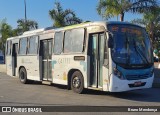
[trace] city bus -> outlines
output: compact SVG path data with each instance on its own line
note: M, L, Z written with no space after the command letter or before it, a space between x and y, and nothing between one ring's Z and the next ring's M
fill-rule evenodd
M7 74L11 76L15 76L19 77L20 81L25 84L31 81L40 81L45 83L54 84L66 85L70 89L77 93L82 93L85 89L89 89L112 92L120 92L139 89L150 88L152 87L154 76L153 56L152 45L150 39L145 29L137 25L132 24L127 22L87 22L80 24L58 28L46 28L25 32L20 36L8 38L6 44L6 62Z

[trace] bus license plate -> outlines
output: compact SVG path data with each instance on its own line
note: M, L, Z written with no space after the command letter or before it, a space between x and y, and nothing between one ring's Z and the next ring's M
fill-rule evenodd
M134 85L135 86L139 86L143 83L140 81L139 82L135 82Z

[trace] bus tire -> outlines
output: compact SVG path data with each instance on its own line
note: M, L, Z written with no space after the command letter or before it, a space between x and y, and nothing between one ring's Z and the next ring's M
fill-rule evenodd
M75 93L79 93L79 94L83 93L84 89L84 82L83 75L80 73L82 72L76 71L72 74L71 81L71 88Z
M27 73L25 69L26 68L21 68L19 72L19 76L20 82L24 84L28 83L27 77Z

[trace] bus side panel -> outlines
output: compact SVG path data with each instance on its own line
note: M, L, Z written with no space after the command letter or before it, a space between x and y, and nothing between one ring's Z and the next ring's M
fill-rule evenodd
M67 77L69 71L73 69L75 69L79 70L82 74L84 78L84 87L87 88L87 56L85 56L81 54L77 55L53 55L52 58L52 69L53 83L61 84L66 85L67 85L68 81L67 80L68 75ZM81 56L85 57L85 61L83 60L74 60L74 56Z
M103 66L102 68L103 74L102 73L103 77L103 91L109 91L109 76L108 78L109 72L108 74L109 71L107 67Z
M6 56L6 63L7 75L13 76L12 75L12 56Z
M21 66L22 68L22 66L26 69L27 73L27 79L34 80L40 81L38 80L40 80L39 73L39 61L38 56L18 56L17 59L17 66L19 69L17 69L17 73L19 73L19 70Z

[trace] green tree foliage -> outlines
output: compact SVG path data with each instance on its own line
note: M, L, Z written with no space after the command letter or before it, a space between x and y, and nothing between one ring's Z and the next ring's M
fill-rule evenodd
M75 11L73 11L70 9L63 10L63 9L60 3L59 2L55 2L55 8L49 11L49 15L52 20L54 21L53 26L54 27L62 27L70 25L77 24L82 22L82 20L78 18L74 12Z
M153 8L157 6L157 4L156 0L99 0L98 7L97 5L97 10L98 14L102 16L102 17L107 19L112 17L120 15L120 21L124 21L124 16L126 12L138 13L142 13L147 11L151 11L152 9Z
M34 21L30 20L25 21L24 19L20 19L17 21L18 25L16 29L12 29L12 28L7 22L6 24L6 19L3 19L0 23L0 50L2 50L4 57L5 55L5 46L7 38L20 35L24 33L23 32L35 29L39 28L38 27L38 23Z
M142 19L136 19L132 20L132 23L138 24L142 26L146 27L146 29L148 32L153 44L154 48L160 48L160 42L159 44L160 36L160 7L156 7L158 8L154 8L151 12L148 12L144 13L144 14Z
M11 37L13 35L12 31L12 27L7 23L5 22L1 22L0 27L0 36L1 34L0 41L0 50L2 50L4 56L5 56L5 45L7 38ZM4 59L5 59L6 58L4 58Z
M15 36L16 35L20 35L24 33L26 31L33 30L38 28L38 23L36 21L21 19L20 18L17 22L18 24L17 29L14 29L13 31Z

